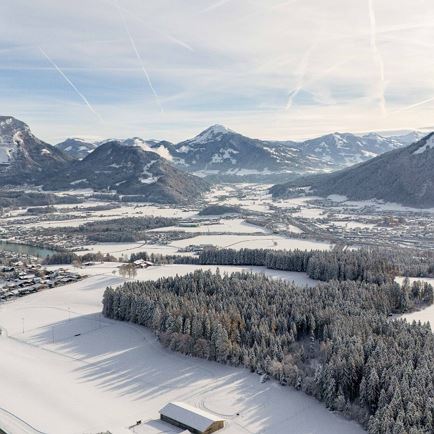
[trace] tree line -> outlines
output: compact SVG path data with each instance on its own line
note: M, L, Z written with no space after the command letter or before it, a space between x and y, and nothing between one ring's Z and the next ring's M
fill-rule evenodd
M337 280L342 281L346 280L363 281L380 284L393 279L398 273L398 269L381 251L374 249L368 249L350 250L337 247L330 251L310 250L301 250L297 249L289 251L283 250L253 249L207 249L203 251L196 257L177 257L174 262L181 263L194 263L204 265L225 265L264 266L271 269L300 272L305 272L313 279L322 281Z
M114 262L118 259L108 253L104 254L100 252L89 252L85 254L80 256L73 252L65 251L60 251L47 256L42 262L45 265L76 264L78 266L86 262Z
M434 431L434 338L429 326L389 318L390 313L406 311L408 302L415 302L414 297L420 297L407 285L399 285L391 280L381 284L348 280L339 282L335 280L310 288L301 288L287 282L269 279L264 276L247 273L236 273L228 275L199 270L188 275L165 278L154 281L128 282L117 288L106 288L103 300L103 314L109 318L137 323L152 329L163 345L177 352L237 366L244 366L253 372L264 373L274 377L283 385L290 385L322 401L329 409L341 411L358 421L371 433L420 434ZM433 288L425 284L421 292L432 293Z

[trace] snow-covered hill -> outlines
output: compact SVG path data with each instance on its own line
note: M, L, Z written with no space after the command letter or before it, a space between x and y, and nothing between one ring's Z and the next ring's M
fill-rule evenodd
M427 208L434 206L434 132L409 146L391 151L357 165L332 173L306 177L296 181L284 184L276 185L270 190L275 197L283 197L290 194L292 188L296 186L311 187L310 191L314 194L326 196L333 194L343 195L352 200L378 199L414 207Z
M391 138L404 145L409 145L418 141L422 139L426 134L426 133L419 131L412 131L401 134L394 135L389 138Z
M174 145L170 142L166 141L152 140L145 140L139 137L135 137L133 138L119 140L122 144L127 145L131 145L138 146L145 151L154 152L161 156L163 158L172 162L173 156L176 152Z
M10 116L0 116L0 177L3 183L9 183L13 184L33 181L42 173L49 175L54 171L58 170L70 160L61 150L40 140L33 135L28 125L21 121Z
M62 150L62 151L73 159L77 159L80 160L84 158L91 152L99 146L99 142L94 142L90 141L80 138L69 138L64 141L56 145L57 148Z
M375 133L359 136L349 133L333 133L313 139L305 141L296 145L303 155L318 159L318 161L327 164L330 170L334 170L362 162L386 152L403 146L404 144L393 138L387 138Z
M292 388L279 386L276 382L261 383L258 376L245 369L185 356L167 350L155 339L155 335L143 327L101 317L101 301L106 287L119 285L125 281L117 272L119 263L104 263L78 271L91 276L79 282L47 290L2 305L1 326L5 332L0 337L2 388L0 407L17 416L6 419L6 423L22 418L25 431L19 431L20 425L5 424L5 416L0 410L0 426L9 432L67 434L109 432L119 434L177 432L181 431L159 420L159 410L169 402L181 399L200 408L226 415L228 420L222 434L253 433L283 433L289 424L297 428L292 432L333 434L363 434L363 428L328 410L317 401ZM163 277L187 274L200 267L188 265L151 266L148 270L138 270L137 278L141 280L153 280ZM241 271L239 267L222 267L221 272ZM139 420L143 422L131 430L127 428Z
M103 144L82 160L76 161L60 176L46 181L45 186L50 189L65 189L90 188L100 191L111 191L119 194L140 196L141 200L168 203L181 203L198 198L209 187L208 183L201 179L178 169L156 152L150 151L137 140L130 143L111 141Z

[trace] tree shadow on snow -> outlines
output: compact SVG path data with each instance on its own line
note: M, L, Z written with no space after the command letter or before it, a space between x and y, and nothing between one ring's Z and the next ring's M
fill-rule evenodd
M359 432L355 428L329 412L313 399L288 387L283 387L272 381L261 385L258 376L241 367L237 368L179 354L164 348L150 331L139 325L104 318L99 314L91 314L64 320L36 330L28 339L32 344L40 346L78 361L75 371L83 382L92 384L101 389L113 391L134 400L159 400L163 404L172 400L192 402L204 409L229 420L231 424L258 426L265 432L306 433L342 433ZM330 430L324 431L322 419ZM335 417L337 423L331 423Z

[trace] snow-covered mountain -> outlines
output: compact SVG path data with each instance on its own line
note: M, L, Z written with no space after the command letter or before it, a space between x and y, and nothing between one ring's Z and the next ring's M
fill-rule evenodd
M388 152L370 160L333 173L309 176L286 184L275 185L271 190L272 194L277 197L283 197L288 195L293 187L311 187L310 191L314 194L326 196L332 194L344 195L350 199L359 200L372 199L374 198L416 207L434 207L434 132L422 139L408 146Z
M247 137L231 130L221 125L215 125L208 128L193 138L174 145L176 152L172 154L174 162L190 171L203 175L244 175L300 172L312 170L318 163L310 161L310 157L302 155L299 149L290 146L286 143L260 140Z
M167 141L147 140L137 137L116 140L127 145L135 144L144 150L154 152L182 169L201 176L210 176L238 178L242 177L259 178L285 175L334 171L361 162L406 145L408 141L419 133L414 132L401 136L387 137L374 133L363 135L356 135L349 133L334 133L301 142L289 141L273 141L254 139L247 137L221 125L213 125L194 137L176 144ZM74 158L82 159L98 146L116 139L111 139L97 143L89 143L88 146L82 142L71 143L76 139L69 139L58 146Z
M80 160L84 158L101 145L108 142L117 141L123 144L140 146L143 150L157 153L162 157L170 161L172 160L172 154L176 152L174 145L170 142L162 140L162 141L150 139L151 140L145 140L139 137L131 137L133 138L119 139L107 139L99 141L90 141L80 138L69 138L62 142L57 144L56 147L60 149L74 160Z
M182 203L196 199L209 188L209 184L200 178L177 169L168 161L155 152L151 152L144 148L140 142L123 143L116 141L111 141L102 144L82 160L75 161L61 176L48 180L45 186L50 189L71 189L90 188L100 191L109 191L124 195L140 196L140 200L168 203Z
M413 131L407 132L403 134L397 134L389 137L404 145L409 145L418 141L428 134L417 130Z
M335 133L300 142L288 141L272 141L253 139L240 134L221 125L214 125L205 130L195 137L177 144L170 150L175 163L189 171L202 175L234 175L297 174L334 171L375 157L385 152L402 147L404 143L393 137L389 138L373 133L361 136L348 133Z
M335 133L302 142L295 145L301 152L305 156L317 159L321 163L317 169L322 170L322 165L326 164L329 170L335 170L365 161L375 157L385 152L402 147L404 143L401 143L394 138L387 138L375 133L359 136L349 133Z
M99 146L99 142L88 141L84 139L80 138L69 138L64 141L55 145L59 149L60 149L66 154L73 159L81 160L87 156L91 152Z
M171 162L176 151L174 146L171 142L162 140L162 141L150 139L151 140L145 140L139 137L132 137L134 138L129 138L118 141L125 145L131 145L138 146L145 151L154 152L161 156L163 158Z
M48 175L62 168L70 159L60 150L40 140L33 135L28 125L21 121L10 116L0 116L0 177L3 183L12 183L33 182L42 174Z
M27 124L12 117L2 116L0 120L0 185L11 184L19 185L30 184L41 186L45 189L66 189L89 188L99 191L110 191L125 195L136 196L136 200L143 200L167 203L182 203L197 199L210 185L202 179L177 168L169 161L172 157L168 149L172 145L168 142L149 141L145 142L137 138L121 142L113 141L100 144L82 159L74 159L68 156L58 147L52 146L40 140L32 134ZM73 138L66 147L73 146L78 152L85 142Z

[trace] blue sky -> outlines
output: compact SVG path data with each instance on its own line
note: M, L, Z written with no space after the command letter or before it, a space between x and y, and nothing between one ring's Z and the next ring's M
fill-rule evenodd
M15 116L27 122L38 136L53 143L70 136L97 138L139 136L177 141L193 136L211 124L220 123L249 136L274 139L291 139L304 138L334 131L394 130L425 127L434 125L434 3L430 0L87 0L3 0L0 4L0 96L1 114Z

